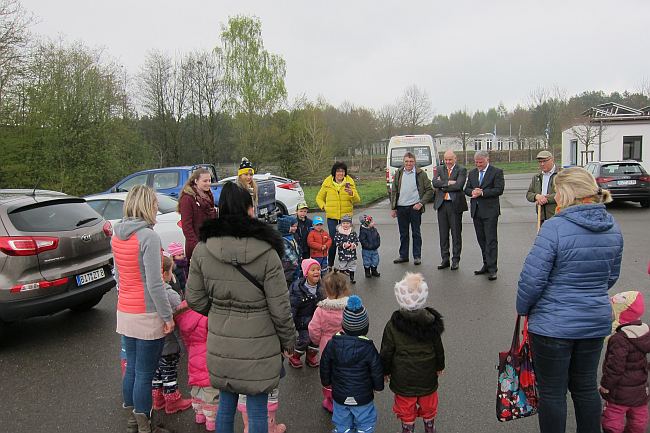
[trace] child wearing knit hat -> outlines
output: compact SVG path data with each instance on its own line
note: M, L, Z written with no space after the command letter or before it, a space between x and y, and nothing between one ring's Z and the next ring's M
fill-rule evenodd
M253 202L253 207L257 215L258 207L258 187L255 181L253 176L255 172L251 163L247 158L243 157L239 166L237 179L236 184L245 190L249 192L252 198Z
M167 246L167 251L171 256L174 262L173 274L180 290L181 295L184 295L187 276L188 262L185 253L183 245L177 242L172 242Z
M648 376L647 355L650 351L650 327L640 320L644 312L644 298L642 293L637 291L628 291L614 295L611 299L614 315L614 323L616 327L613 334L607 342L607 349L603 363L603 373L599 390L605 402L602 418L602 426L605 433L621 432L632 433L642 433L647 431L649 415L648 410Z
M292 315L298 335L293 354L289 358L289 364L295 368L303 368L301 357L307 351L306 359L307 365L314 368L319 366L318 356L319 350L316 344L312 343L310 339L308 328L318 304L323 298L321 291L321 269L319 263L313 259L309 258L303 260L301 265L303 277L295 280L291 285L289 290Z
M343 331L336 334L327 344L321 358L320 373L321 382L324 387L332 386L333 414L332 421L335 426L334 432L339 433L357 431L374 432L377 419L377 413L374 406L374 392L383 390L384 386L382 365L377 350L372 341L366 337L369 327L369 321L367 312L359 296L354 295L349 297L343 313L342 325Z
M434 420L437 414L438 398L438 376L442 374L445 367L445 355L441 337L444 327L441 314L431 307L425 307L428 295L428 287L421 274L407 272L402 280L394 285L396 299L400 309L394 312L385 327L382 339L380 353L385 375L390 378L390 388L395 393L393 411L402 423L402 433L414 433L416 417L423 417L425 433L435 433Z
M300 270L298 266L300 262L300 252L298 244L293 234L297 231L298 223L296 217L289 215L277 219L277 228L283 238L284 246L284 254L281 259L287 284L289 287L297 277Z
M342 216L341 223L337 226L334 238L334 244L336 245L338 253L338 270L349 275L351 284L356 284L355 276L357 257L357 253L356 251L359 240L357 234L354 230L352 224L352 215L347 214Z
M360 221L359 239L362 249L362 256L365 273L365 278L375 277L379 277L380 273L376 270L379 264L379 254L378 250L380 246L381 242L380 234L376 228L372 216L365 214L359 217Z

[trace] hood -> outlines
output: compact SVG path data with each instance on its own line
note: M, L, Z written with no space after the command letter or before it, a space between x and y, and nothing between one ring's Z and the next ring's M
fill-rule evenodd
M283 236L292 235L290 231L291 226L297 223L296 217L290 215L284 216L277 219L277 229Z
M441 314L431 307L425 307L427 308L409 311L402 309L394 312L390 320L397 330L403 333L413 337L420 341L430 339L436 334L442 334L444 331L444 322Z
M355 365L361 362L365 359L370 348L374 346L373 341L364 336L353 336L340 332L333 337L331 341L334 341L334 358L347 365Z
M639 321L624 325L622 325L617 329L624 332L630 343L643 353L650 353L650 327L646 324Z
M344 229L339 223L336 228L337 232L343 235L349 236L352 232L353 231L353 227L351 225L349 229Z
M334 178L330 174L323 182L322 186L327 187L334 187L335 181L334 183ZM345 183L349 183L353 186L355 185L355 181L354 180L351 176L347 175L346 175L342 183L340 184L344 185Z
M113 228L114 235L118 237L119 239L124 240L128 239L135 232L143 228L151 228L151 225L145 221L139 218L125 218L115 224Z
M555 215L566 219L584 228L593 232L603 232L612 228L615 223L613 217L607 212L604 204L586 204L582 205L577 205L562 209L560 213Z
M348 300L347 296L340 298L336 299L332 299L326 298L318 303L318 307L329 310L344 310L347 305Z
M250 263L268 251L274 249L281 258L284 254L284 244L279 232L269 225L256 219L231 216L222 216L217 219L207 220L200 229L200 240L205 243L208 250L215 258L223 262L231 263L234 258L241 264Z

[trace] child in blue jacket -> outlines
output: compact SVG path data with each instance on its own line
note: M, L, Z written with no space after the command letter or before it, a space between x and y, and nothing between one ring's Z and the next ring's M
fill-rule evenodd
M379 254L378 250L380 246L381 242L380 234L376 228L372 216L365 214L359 217L360 221L359 239L362 249L362 256L365 273L365 278L376 277L381 276L377 269L379 264Z
M298 226L298 222L296 217L288 215L277 219L277 228L283 237L284 247L284 255L281 259L288 288L299 275L300 251L299 246L294 236Z
M366 337L369 327L369 322L366 310L358 296L354 295L349 297L347 305L343 312L342 331L333 336L325 348L321 358L320 369L321 382L324 387L331 386L334 403L332 420L335 426L334 433L355 432L371 433L375 431L377 415L374 405L374 392L384 390L383 369L378 352L372 341Z

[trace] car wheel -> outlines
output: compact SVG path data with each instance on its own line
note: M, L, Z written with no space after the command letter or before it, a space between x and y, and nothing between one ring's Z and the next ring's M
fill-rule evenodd
M276 205L280 212L279 216L277 217L289 215L286 207L282 202L278 201L276 201Z
M102 299L103 295L96 298L89 300L70 308L70 310L77 312L84 312L89 310L96 306Z
M650 206L650 199L646 199L639 201L639 202L642 208L649 208Z

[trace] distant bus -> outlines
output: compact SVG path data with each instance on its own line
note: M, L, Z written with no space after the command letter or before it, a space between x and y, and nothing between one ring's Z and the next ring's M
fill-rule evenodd
M401 136L394 136L390 139L387 150L387 163L386 174L387 190L390 195L390 192L395 172L403 165L403 160L404 154L408 151L414 154L416 159L416 166L420 168L426 172L429 179L433 179L435 172L435 168L438 164L438 160L437 153L433 139L430 135L405 135Z

